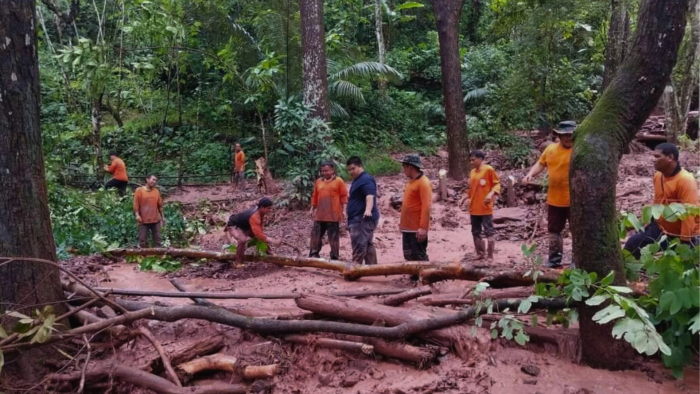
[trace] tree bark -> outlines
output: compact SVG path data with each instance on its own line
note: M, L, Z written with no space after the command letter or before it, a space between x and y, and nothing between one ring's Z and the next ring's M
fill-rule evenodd
M17 256L16 260L0 268L0 311L12 310L30 314L29 305L41 305L52 302L57 315L65 312L64 306L58 302L65 299L60 285L58 269L47 265L23 261L21 257L36 257L56 262L56 249L53 237L47 200L40 123L40 93L37 49L36 12L34 1L4 2L0 9L0 101L0 191L0 245L0 256ZM39 372L43 359L54 353L48 350L23 353L15 365L30 382L43 375Z
M324 13L322 0L300 0L302 52L303 58L303 102L312 108L311 116L330 121L330 102L328 96L327 63L325 47Z
M102 181L103 168L101 144L101 120L102 98L101 94L91 102L91 120L93 136L93 152L95 156L95 172L98 182Z
M627 9L626 0L611 0L611 12L610 21L608 29L607 44L605 51L605 59L603 79L603 91L607 88L622 63L627 55L628 44L630 31L630 18Z
M436 21L439 39L442 77L442 86L444 98L447 132L449 175L456 180L461 180L468 176L469 170L469 147L466 129L465 111L463 105L463 95L461 81L461 61L459 51L459 24L464 0L431 0Z
M571 207L571 221L574 257L581 269L597 273L600 279L614 270L616 284L625 284L623 261L617 231L618 215L615 202L619 162L623 152L656 105L671 74L683 35L688 2L673 0L645 0L641 5L632 49L606 90L592 111L576 131L570 169ZM590 319L599 308L580 306L580 324L583 347L583 360L593 367L619 369L628 367L630 359L625 342L613 339L610 325L599 325Z
M382 9L381 0L374 0L375 12L375 34L377 41L378 56L380 64L384 65L386 61L385 47L385 43L383 33L383 14ZM380 78L378 84L378 89L381 94L385 94L385 91L387 86L387 82L384 78Z

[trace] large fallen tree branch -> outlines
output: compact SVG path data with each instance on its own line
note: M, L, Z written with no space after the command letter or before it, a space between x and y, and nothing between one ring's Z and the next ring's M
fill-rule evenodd
M425 284L446 280L455 280L481 281L489 283L491 288L503 288L523 286L532 286L534 283L532 276L525 276L524 272L520 271L488 271L474 268L467 265L459 264L452 264L421 271L420 274L421 281ZM543 269L543 273L537 277L537 281L541 283L557 281L561 273L555 270Z
M108 291L112 294L116 295L139 296L148 296L168 298L197 298L202 300L207 299L294 299L300 297L301 293L238 293L198 292L190 292L188 291L174 292L151 290L124 289L102 288L93 288L98 291ZM328 295L347 297L364 297L384 295L392 295L405 292L405 289L381 289L377 290L355 291L329 293ZM194 301L200 305L203 303ZM210 306L215 304L209 304Z
M422 287L417 287L384 299L382 303L389 306L398 306L410 300L426 295L431 294L432 290L430 286L420 286Z
M478 300L483 300L490 299L494 300L501 299L519 299L526 298L533 294L533 287L512 287L514 288L498 289L488 289L482 292L477 296L471 295L466 298L461 298L454 294L446 294L434 295L418 298L417 301L427 306L463 305L472 305Z

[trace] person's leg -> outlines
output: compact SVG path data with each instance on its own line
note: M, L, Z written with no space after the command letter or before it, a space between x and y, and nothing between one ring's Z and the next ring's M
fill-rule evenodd
M349 225L349 229L352 249L352 262L356 264L363 264L365 257L367 253L367 243L363 242L362 231L361 232L362 223L353 223Z
M374 243L374 233L376 229L377 223L372 220L364 220L362 224L365 229L364 231L366 240L366 245L365 264L370 265L374 265L378 264L377 257L376 249Z
M231 233L233 237L237 242L236 257L236 262L239 264L243 264L244 260L245 253L247 246L247 244L250 238L240 229L236 227L232 227L234 228L230 228Z
M245 172L244 170L238 172L238 178L237 187L241 189L241 190L245 190Z
M139 224L138 226L139 234L138 239L139 247L142 248L147 248L147 242L148 228L146 224Z
M406 232L402 232L402 248L404 259L407 261L413 261L413 255L412 253L416 235L415 233Z
M119 181L118 189L121 196L123 196L126 194L126 190L128 185L128 181Z
M561 264L563 250L563 240L561 234L565 227L567 219L568 208L565 208L548 205L548 222L549 244L549 260L547 266L550 268L556 268L562 265Z
M161 222L159 222L152 224L151 230L153 235L153 239L154 247L159 248L162 246L161 234L160 233L161 226Z
M339 251L340 245L339 247L340 226L339 222L327 222L327 231L330 248L331 249L330 254L330 260L339 260Z
M473 240L477 256L476 257L477 260L482 260L485 256L485 246L484 241L481 236L482 230L482 226L483 216L471 215L470 216L472 231Z
M628 238L623 248L628 251L637 259L639 259L641 255L641 249L648 245L658 241L662 237L663 233L656 222L653 222L644 228L644 230ZM667 247L667 241L663 246Z
M310 238L310 248L309 257L314 258L319 258L322 245L323 229L321 223L322 222L314 221Z
M487 244L487 258L492 261L494 257L495 243L495 230L492 221L492 215L486 215L482 217L483 236L486 238Z
M104 186L105 189L116 188L118 188L118 181L113 178L112 178L106 182Z

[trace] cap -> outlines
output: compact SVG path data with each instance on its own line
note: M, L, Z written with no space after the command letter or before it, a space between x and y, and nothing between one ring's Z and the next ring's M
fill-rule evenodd
M411 154L404 156L404 157L400 162L403 164L407 164L412 165L419 169L422 169L420 156L415 154Z
M555 132L559 134L572 134L575 130L577 127L577 125L575 121L564 121L559 123L557 128L554 129Z

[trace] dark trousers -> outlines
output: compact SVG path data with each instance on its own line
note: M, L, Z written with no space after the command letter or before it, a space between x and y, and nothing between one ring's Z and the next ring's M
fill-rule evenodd
M492 220L492 215L470 215L471 224L472 228L472 236L483 239L492 237L495 235L495 231Z
M639 259L641 255L641 250L646 246L656 242L665 234L656 222L652 222L644 228L644 230L632 236L625 242L624 249L630 252L635 258ZM682 242L689 245L694 248L700 244L700 240L698 236L692 238L690 242ZM669 236L664 242L660 243L661 250L666 250L669 245L668 241L674 238Z
M105 189L116 188L117 188L119 192L122 197L125 193L128 185L128 181L117 180L113 178L107 182L104 186Z
M560 207L548 205L548 214L547 214L549 238L549 263L561 264L563 252L563 241L561 233L565 228L566 224L570 219L570 207Z
M428 242L427 235L425 240L420 243L417 239L417 233L413 232L402 232L402 241L403 251L404 257L406 261L429 261L429 256L428 258L427 251Z
M139 248L148 248L148 233L151 232L153 240L154 247L161 247L161 240L160 229L161 225L160 221L155 223L139 224Z
M363 218L362 221L349 224L349 228L352 248L352 261L357 264L376 265L377 263L377 259L376 250L373 242L374 240L374 234L377 224L374 220Z
M328 240L331 250L330 257L333 261L339 259L339 222L329 222L315 221L312 230L310 240L310 250L309 257L319 258L322 245L323 236L327 233L328 235Z

